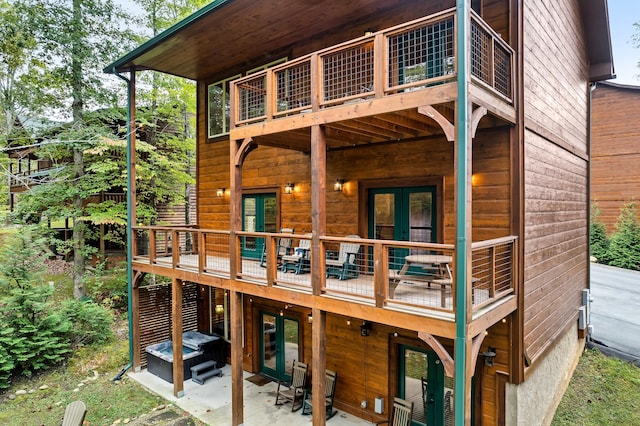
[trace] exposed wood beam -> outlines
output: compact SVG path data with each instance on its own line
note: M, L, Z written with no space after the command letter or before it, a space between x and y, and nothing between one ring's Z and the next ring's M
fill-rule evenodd
M250 138L245 138L244 140L238 149L235 156L234 163L236 167L241 167L248 153L257 148L257 144Z
M444 370L446 377L454 377L455 371L455 367L453 358L446 349L440 342L436 337L429 333L418 331L418 337L433 349L440 359L443 365Z
M453 142L455 137L455 129L453 124L445 117L431 105L423 106L418 108L418 112L426 116L431 118L439 124L443 131L446 137L449 142Z
M472 377L475 370L475 367L480 348L486 336L486 329L481 332L472 339L471 350L471 361L467 367L467 374Z
M471 119L471 137L474 138L480 121L486 114L487 116L487 109L484 107L480 106L473 111Z

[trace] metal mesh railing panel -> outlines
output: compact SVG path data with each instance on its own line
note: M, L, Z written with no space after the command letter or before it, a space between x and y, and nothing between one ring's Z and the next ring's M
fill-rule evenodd
M361 95L365 95L373 91L374 75L374 56L373 41L345 49L328 54L322 58L323 80L322 84L323 90L323 102L329 102L350 96Z
M511 54L503 47L496 43L494 46L494 87L498 92L507 97L511 98Z
M301 63L275 72L275 78L277 83L276 94L277 98L276 103L276 113L285 112L289 110L311 106L311 61L306 61Z
M238 85L239 106L240 107L238 120L243 121L255 119L262 117L266 114L266 76L262 74L251 79L246 80Z
M393 35L388 38L388 86L393 87L408 84L419 83L434 78L455 73L454 46L454 30L453 17L440 21L424 25L399 34Z
M490 55L491 47L491 37L487 31L474 22L472 20L471 31L471 74L490 86L493 86L493 81L491 81L491 59Z

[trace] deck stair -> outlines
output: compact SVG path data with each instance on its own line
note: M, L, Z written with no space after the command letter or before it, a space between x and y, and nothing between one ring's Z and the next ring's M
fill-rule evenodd
M190 369L192 374L191 378L193 382L203 385L206 379L215 376L222 376L222 372L221 369L217 368L217 361L210 360L205 362L195 365Z

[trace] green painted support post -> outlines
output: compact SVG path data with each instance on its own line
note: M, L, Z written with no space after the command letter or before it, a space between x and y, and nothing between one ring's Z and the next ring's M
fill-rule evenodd
M471 219L468 214L467 204L469 196L468 191L468 149L469 141L468 126L470 114L468 102L469 66L468 61L470 45L469 38L470 14L469 0L457 0L456 20L457 46L457 68L458 90L456 132L456 219L455 275L456 279L456 336L454 345L455 367L455 391L454 395L455 419L455 425L460 426L465 424L466 393L471 391L465 388L466 381L467 321L467 291L466 286L468 273L467 268L468 245L467 224Z

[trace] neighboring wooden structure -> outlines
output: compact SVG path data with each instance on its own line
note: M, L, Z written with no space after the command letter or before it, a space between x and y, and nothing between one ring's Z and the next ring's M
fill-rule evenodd
M294 358L311 365L313 406L324 405L324 370L331 369L341 376L334 407L369 419L384 420L395 396L416 398L413 420L419 424L452 424L486 424L504 424L508 409L505 394L527 399L531 414L522 409L508 415L521 423L545 421L553 410L553 403L536 399L548 389L554 393L563 391L558 377L543 390L519 386L546 373L539 368L564 338L580 344L577 320L587 282L588 254L588 146L589 82L610 78L613 72L605 0L548 2L507 0L439 1L229 1L216 1L107 67L106 72L130 72L133 92L136 72L151 69L197 80L198 110L197 155L198 227L134 227L148 237L148 246L131 246L135 278L131 298L138 301L140 278L149 272L172 277L174 290L184 281L199 283L198 328L222 333L231 345L233 425L243 423L242 370L281 376ZM294 228L293 247L301 239L310 238L310 274L287 274L277 268L277 243L281 227ZM326 275L325 258L342 243L360 244L357 274L344 281ZM149 334L134 302L133 336ZM173 341L180 340L180 302L174 304ZM401 269L408 255L437 260ZM267 257L265 269L253 257L265 244ZM384 396L383 414L374 412L373 398ZM326 412L314 409L313 424L324 424ZM198 243L177 249L172 242L188 240ZM183 394L183 383L175 377L174 394ZM133 367L140 367L140 353L133 353ZM419 359L417 370L407 367Z
M640 122L637 118L640 114L640 86L618 84L610 81L598 82L592 93L591 142L591 201L597 205L600 211L600 219L604 223L609 234L613 233L621 208L628 202L640 202Z

